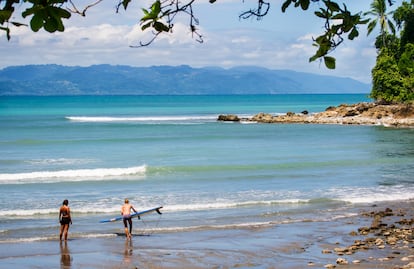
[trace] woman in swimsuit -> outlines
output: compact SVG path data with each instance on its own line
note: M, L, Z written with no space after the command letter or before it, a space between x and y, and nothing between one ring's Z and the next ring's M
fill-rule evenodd
M126 236L127 238L131 238L132 228L131 209L135 212L137 212L134 207L130 204L128 199L125 199L124 204L121 209L121 215L123 216L123 220L125 231ZM128 228L128 223L129 225L129 231Z
M59 237L61 242L62 240L62 236L64 236L64 240L66 241L67 240L69 227L72 222L71 218L70 209L68 205L68 201L69 200L65 199L62 204L59 211L59 221L61 225L60 229L60 233Z

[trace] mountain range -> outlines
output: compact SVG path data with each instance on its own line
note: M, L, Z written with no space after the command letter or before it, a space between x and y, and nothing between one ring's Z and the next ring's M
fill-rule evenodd
M171 95L248 94L299 94L310 93L314 94L325 93L370 93L370 85L350 78L321 75L285 70L272 70L260 67L243 66L226 69L215 67L194 68L186 65L178 66L164 66L138 67L114 65L94 65L86 67L55 65L37 65L11 66L0 70L0 95L135 95Z

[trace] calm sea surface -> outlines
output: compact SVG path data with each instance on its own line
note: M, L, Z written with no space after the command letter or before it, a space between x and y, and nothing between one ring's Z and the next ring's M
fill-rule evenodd
M307 110L312 113L322 111L329 106L369 100L363 95L255 95L251 96L103 96L59 97L0 97L0 243L57 239L58 221L58 209L64 199L68 199L74 221L71 231L71 238L108 237L123 230L120 222L100 224L100 220L118 216L124 198L128 198L137 209L142 210L163 205L163 215L148 214L135 224L138 233L173 233L178 231L222 229L314 220L327 220L352 214L354 205L394 200L414 199L414 129L397 129L378 126L313 125L306 124L246 124L216 122L217 115L230 113L242 116L251 116L260 112L277 114Z

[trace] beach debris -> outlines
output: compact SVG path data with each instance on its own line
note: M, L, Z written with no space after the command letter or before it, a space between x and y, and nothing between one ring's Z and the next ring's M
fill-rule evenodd
M414 262L412 262L402 267L404 269L414 269Z
M337 255L343 255L348 252L348 248L334 248L334 252L335 251Z
M348 234L352 236L357 236L358 234L356 231L352 231Z
M347 265L348 263L348 261L346 259L342 258L338 258L336 261L337 264L342 265Z
M333 264L327 264L323 267L325 268L330 269L336 268L337 267Z
M380 238L376 238L375 243L375 245L380 246L378 245L383 245L384 244L384 240Z

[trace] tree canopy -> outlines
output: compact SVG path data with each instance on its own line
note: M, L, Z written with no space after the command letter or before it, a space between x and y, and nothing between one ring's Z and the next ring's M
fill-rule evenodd
M372 75L373 87L371 93L371 97L377 100L381 100L387 102L404 102L414 100L414 0L411 0L411 3L403 2L401 6L396 9L392 16L398 27L401 31L399 38L394 35L389 34L385 31L381 31L381 33L377 38L376 46L378 50L378 54L376 64L372 71Z

